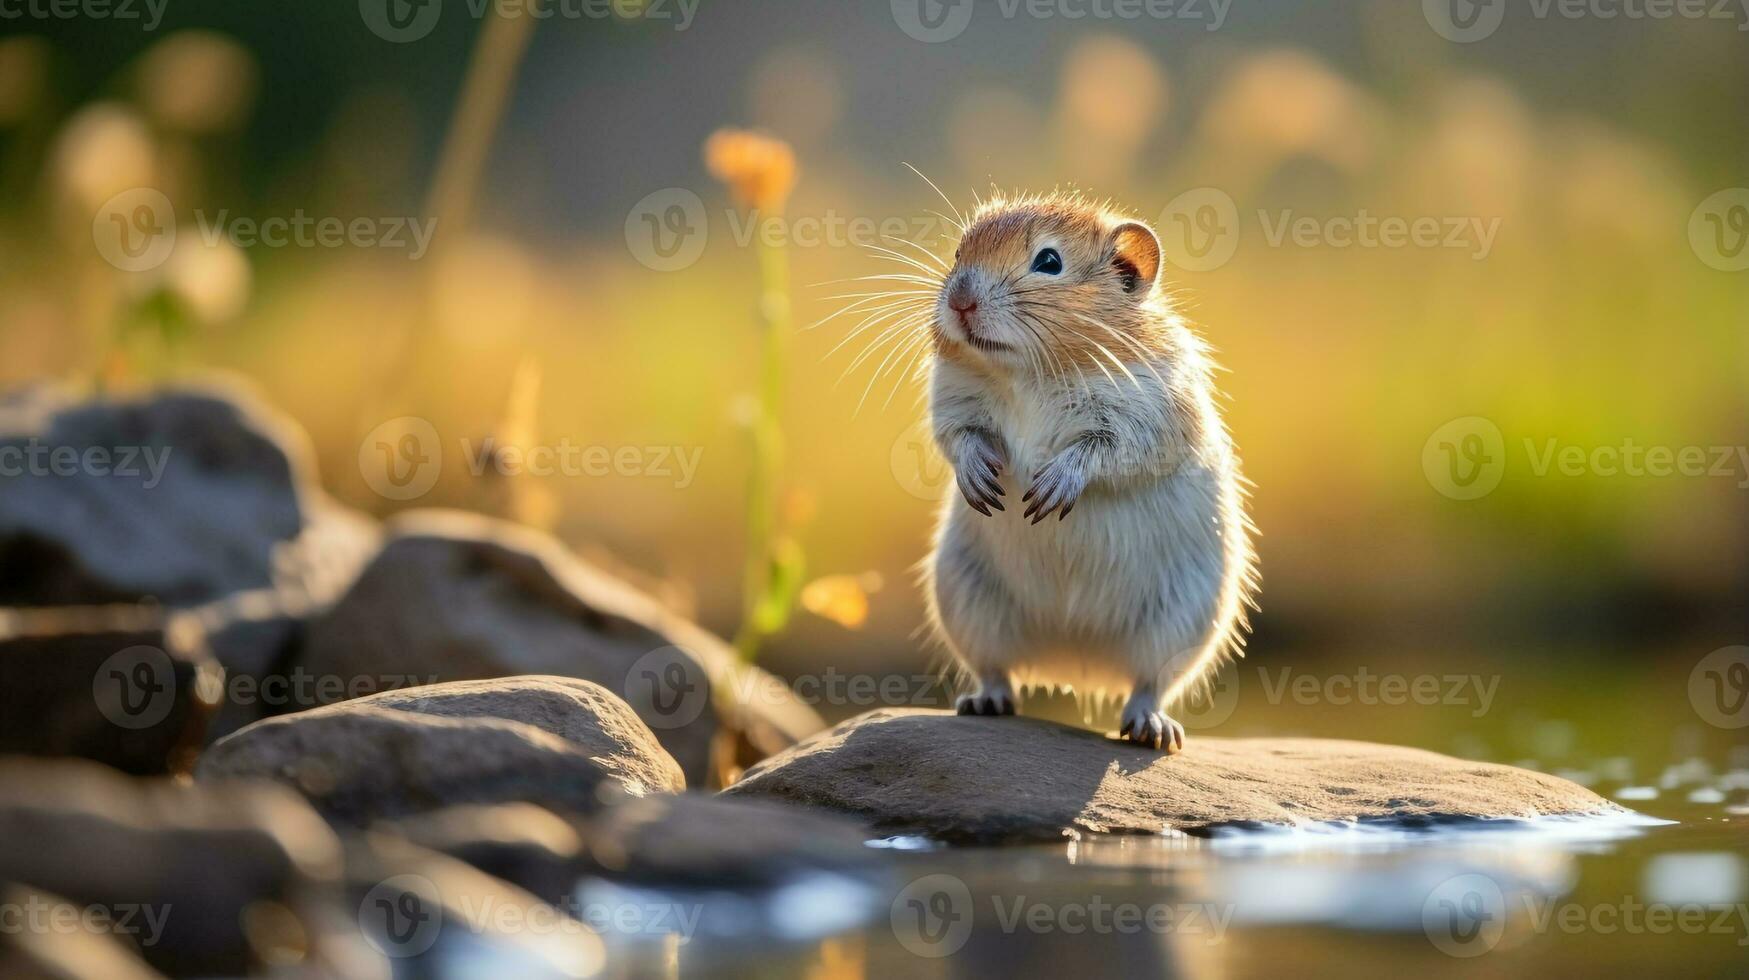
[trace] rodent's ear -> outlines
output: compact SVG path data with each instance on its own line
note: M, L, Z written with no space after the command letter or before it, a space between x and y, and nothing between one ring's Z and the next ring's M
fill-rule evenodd
M1113 232L1113 263L1117 267L1125 292L1147 295L1158 278L1161 266L1162 248L1153 230L1143 223L1130 221L1119 225Z

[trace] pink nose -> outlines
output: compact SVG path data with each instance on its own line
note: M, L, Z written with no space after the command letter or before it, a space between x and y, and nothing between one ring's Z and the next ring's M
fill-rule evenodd
M974 311L978 308L978 304L976 300L956 296L949 299L949 305L952 310L962 315L967 314Z

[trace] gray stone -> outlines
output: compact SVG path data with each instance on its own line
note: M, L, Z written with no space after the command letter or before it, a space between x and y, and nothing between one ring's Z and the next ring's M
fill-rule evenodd
M686 786L683 773L629 708L601 687L567 677L519 677L445 684L387 692L293 714L264 719L214 743L201 758L196 777L203 781L239 778L274 778L298 788L330 820L358 825L463 803L529 802L587 813L624 793L677 792Z
M83 757L138 775L188 771L218 702L222 671L199 645L169 629L161 612L148 607L127 606L0 612L0 689L7 701L0 715L0 754Z
M34 387L0 400L0 450L23 460L0 479L0 604L19 606L89 605L148 600L175 607L198 605L240 590L282 587L312 571L313 563L289 561L280 553L337 510L316 492L308 444L300 431L235 385L217 383L134 399L77 402L63 390ZM331 541L322 562L334 557Z
M389 523L389 541L338 603L308 624L296 665L312 675L363 678L389 685L413 679L451 681L531 674L555 674L590 680L626 698L678 762L692 786L708 786L718 733L735 736L743 745L742 758L751 763L824 727L818 715L769 674L742 664L724 642L619 579L575 557L549 536L505 523L456 512L427 511L404 514Z
M272 785L197 787L160 780L133 779L88 762L0 759L0 880L84 906L141 909L133 925L162 930L156 937L136 933L143 957L157 970L175 976L241 976L268 959L273 950L262 947L276 931L298 934L314 967L358 937L349 917L333 917L342 896L340 844L331 830L295 795ZM265 928L278 920L285 929ZM245 910L260 914L252 923Z
M726 793L738 798L767 797L824 808L861 818L886 834L920 834L952 842L1058 839L1083 833L1157 834L1174 831L1201 834L1229 825L1288 825L1310 821L1388 821L1406 825L1554 815L1624 815L1627 811L1566 780L1513 767L1465 761L1422 750L1339 740L1190 738L1182 754L1167 756L1090 732L1036 719L971 717L923 710L881 710L858 716L753 768Z

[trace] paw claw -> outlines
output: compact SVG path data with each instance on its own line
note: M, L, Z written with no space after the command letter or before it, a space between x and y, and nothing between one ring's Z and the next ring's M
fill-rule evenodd
M1162 712L1156 710L1134 711L1126 710L1119 733L1120 738L1170 755L1182 751L1186 734L1182 725Z
M1005 693L988 694L984 693L962 694L956 700L956 713L960 715L989 716L1007 716L1015 714L1015 706L1012 697Z

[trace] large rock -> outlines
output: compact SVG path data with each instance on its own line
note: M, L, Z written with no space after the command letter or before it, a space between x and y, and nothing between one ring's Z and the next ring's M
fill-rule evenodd
M881 710L859 716L755 767L727 793L737 796L765 796L822 807L863 818L886 834L922 834L953 842L1052 839L1085 832L1151 834L1178 831L1197 834L1227 825L1291 825L1314 821L1393 821L1411 824L1549 815L1622 814L1628 812L1567 780L1516 768L1461 760L1417 749L1338 740L1192 738L1182 754L1170 757L1082 730L1036 719L962 717L932 710Z
M237 778L273 778L297 787L331 820L357 825L463 803L529 802L586 812L623 793L677 792L685 788L684 776L647 727L617 697L597 686L568 677L522 677L446 684L378 694L307 711L265 719L214 743L201 758L196 777L203 781Z
M0 605L19 607L110 607L121 603L171 611L186 621L177 628L237 678L258 682L273 673L292 649L298 625L309 612L333 600L377 546L378 532L371 520L340 507L317 488L308 440L293 423L267 408L240 383L215 381L147 396L79 401L68 390L47 386L24 389L0 400ZM267 713L264 701L224 699L212 730L221 735Z
M136 780L87 762L0 759L0 880L31 892L57 896L80 907L99 906L126 928L117 930L158 970L176 976L240 976L295 953L314 976L347 961L364 949L352 916L343 912L341 849L335 835L296 795L274 786L192 787L163 780Z
M591 680L628 699L696 787L708 785L715 737L723 731L744 741L749 762L783 748L823 727L819 717L769 674L741 664L727 644L624 582L576 558L547 535L468 514L427 511L403 515L389 524L389 541L338 603L308 625L296 666L312 675L368 679L388 686L418 679L451 681L531 674L556 674Z
M83 757L137 775L188 771L219 700L223 672L198 643L172 629L159 609L126 605L108 607L0 612L0 754Z
M315 488L310 451L301 432L233 384L213 384L136 399L77 402L64 390L46 387L25 388L0 403L0 485L0 604L19 606L83 605L149 600L170 606L194 606L242 590L305 584L337 558L331 540L320 558L291 559L281 553L337 511Z

